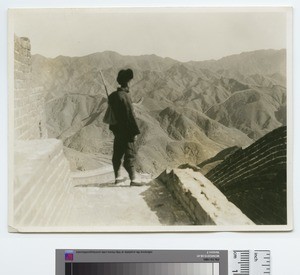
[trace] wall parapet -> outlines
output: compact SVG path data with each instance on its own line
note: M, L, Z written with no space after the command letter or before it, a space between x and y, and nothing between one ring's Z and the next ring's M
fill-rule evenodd
M170 171L164 171L158 178L158 180L164 183L174 196L182 205L185 210L189 214L196 224L205 225L222 225L226 226L239 225L254 225L254 223L244 214L233 203L229 202L222 192L217 188L204 176L200 172L189 169L174 169Z
M33 227L64 226L65 220L71 207L72 194L70 194L72 185L70 166L64 154L62 141L54 139L48 139L46 126L45 103L44 87L32 87L31 47L29 38L15 36L14 53L14 145L14 158L13 163L14 167L13 182L13 200L10 211L12 215L10 223L11 230L22 230L19 228Z
M287 177L286 173L287 159L287 129L285 125L270 132L246 148L237 151L231 155L205 175L210 181L214 183L225 196L257 224L267 224L274 225L287 223Z
M71 206L70 195L72 184L70 174L70 167L68 162L64 156L63 149L63 145L61 141L54 139L46 139L44 140L37 140L17 141L15 145L15 154L16 164L18 168L15 172L14 179L14 222L16 226L48 226L63 225L63 220L68 214L68 210Z
M45 108L44 107L45 104L44 91L43 87L32 87L32 75L31 47L30 40L25 37L19 37L15 36L14 39L14 134L15 140L22 140L46 138L48 137L46 126Z

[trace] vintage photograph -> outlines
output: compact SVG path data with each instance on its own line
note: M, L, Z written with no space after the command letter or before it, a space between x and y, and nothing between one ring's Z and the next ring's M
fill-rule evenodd
M140 8L62 9L11 9L8 14L9 26L9 232L101 232L226 231L292 231L292 181L291 177L292 123L291 111L292 89L292 8L223 8Z

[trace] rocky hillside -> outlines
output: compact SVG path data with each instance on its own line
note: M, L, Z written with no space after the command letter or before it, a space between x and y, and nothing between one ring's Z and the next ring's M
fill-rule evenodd
M62 139L66 147L71 148L73 160L80 162L81 169L90 169L89 165L84 167L82 156L86 159L88 155L109 157L111 153L112 136L107 126L102 123L103 113L106 107L105 91L99 75L99 69L102 69L109 91L114 91L117 86L115 79L118 71L122 68L132 67L135 76L131 88L132 99L136 102L142 98L142 103L135 106L138 122L142 131L137 143L139 148L138 167L142 171L158 174L168 166L172 166L186 162L197 164L213 156L223 149L233 146L246 146L279 126L286 124L285 51L262 50L228 57L216 61L190 62L183 63L169 58L162 58L154 55L136 56L123 56L113 52L97 53L82 57L69 57L61 56L51 59L38 55L33 56L33 80L35 85L44 87L46 91L48 132L50 136ZM81 153L76 157L76 151Z
M219 104L213 106L205 113L210 117L228 127L232 127L240 130L245 133L251 138L256 139L261 137L272 130L282 125L282 121L283 117L281 117L280 110L286 106L286 89L280 86L273 86L270 88L268 87L248 89L241 92L237 92L230 97L225 101Z
M286 174L286 126L274 130L244 149L236 149L219 164L208 172L205 176L210 180L225 194L229 201L233 202L237 206L253 221L257 224L287 224L287 208L286 185L287 181ZM221 159L216 157L215 161ZM204 162L201 166L205 166Z
M260 50L227 56L222 58L218 60L213 60L200 62L200 67L208 69L212 71L217 72L223 75L228 77L232 77L241 81L247 82L246 80L250 81L250 79L255 78L259 81L259 78L267 79L271 79L278 84L285 85L286 65L286 49L278 50L271 50ZM193 66L198 67L199 66L199 62L190 62Z

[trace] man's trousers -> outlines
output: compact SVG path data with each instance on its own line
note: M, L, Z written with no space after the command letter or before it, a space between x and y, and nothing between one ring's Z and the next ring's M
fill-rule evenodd
M120 176L120 169L122 161L123 156L124 156L124 160L123 165L126 170L128 173L131 180L135 179L135 168L136 150L134 142L130 142L119 137L115 136L113 148L113 155L112 159L113 167L115 175L116 178Z

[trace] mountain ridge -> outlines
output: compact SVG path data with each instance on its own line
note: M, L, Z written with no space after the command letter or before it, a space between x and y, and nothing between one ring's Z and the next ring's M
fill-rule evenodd
M153 55L134 56L127 57L114 52L95 53L84 57L60 57L50 59L37 55L32 58L33 81L35 85L44 87L46 95L46 104L47 122L51 136L62 139L66 147L88 154L111 154L112 135L102 121L107 101L103 84L98 72L101 67L109 92L113 91L117 88L116 75L121 68L133 68L134 76L130 89L133 102L142 102L134 107L142 133L138 139L138 169L145 172L158 173L167 165L177 165L188 162L197 164L212 157L225 148L233 146L245 147L268 132L286 123L286 90L284 85L286 77L281 71L281 65L285 63L285 51L261 51L254 53L246 53L242 56L234 55L233 59L241 57L240 61L227 62L225 69L217 64L212 68L208 68L204 62L182 62ZM244 57L253 56L247 69L251 74L243 74L237 65L244 61ZM264 52L266 62L260 66L258 60ZM87 116L92 118L89 124L81 123ZM268 69L271 63L272 72ZM258 68L258 72L252 73Z

